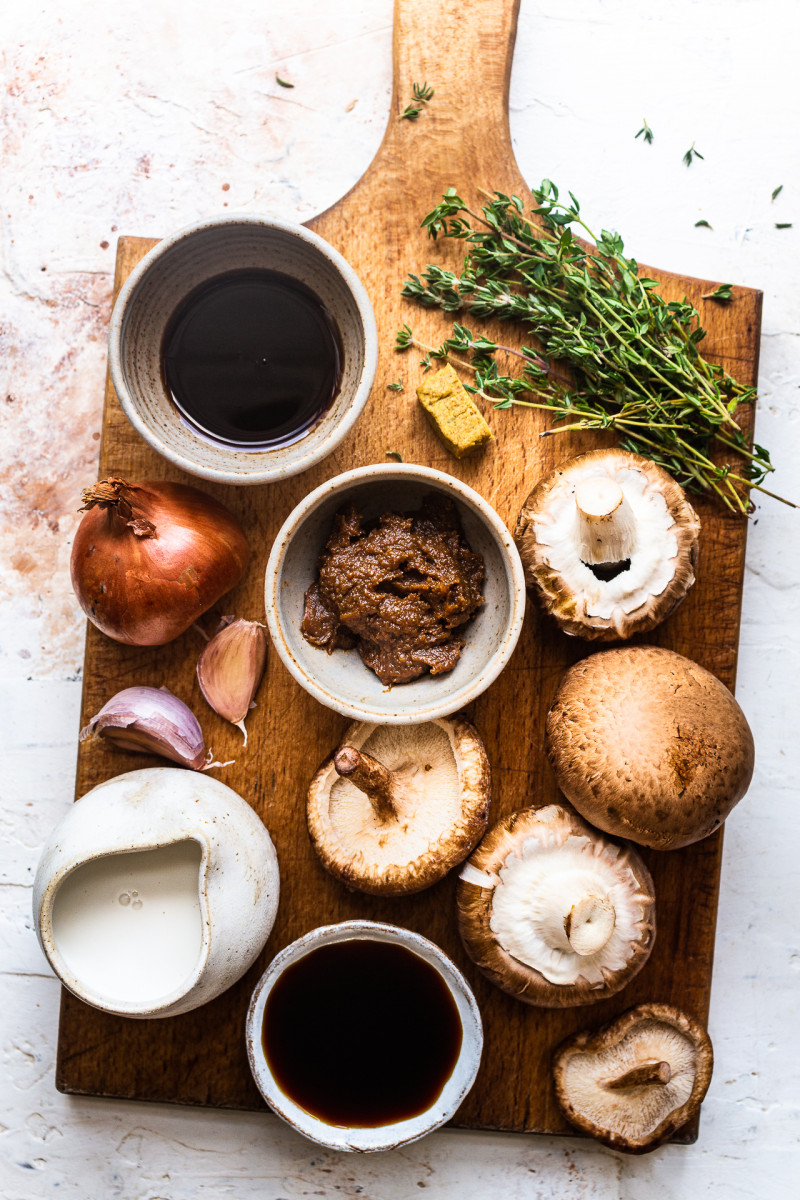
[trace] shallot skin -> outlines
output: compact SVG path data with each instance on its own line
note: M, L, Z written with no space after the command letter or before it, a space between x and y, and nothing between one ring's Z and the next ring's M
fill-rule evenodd
M130 484L112 478L85 493L88 507L75 535L71 560L72 583L84 613L99 629L113 639L131 645L160 645L174 640L242 578L250 553L242 528L235 516L212 496L186 485L162 481Z

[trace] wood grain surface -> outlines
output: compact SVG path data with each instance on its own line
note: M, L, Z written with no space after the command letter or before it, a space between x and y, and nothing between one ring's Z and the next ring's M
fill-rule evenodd
M408 898L382 900L348 892L323 872L309 844L304 817L304 794L315 767L336 744L347 722L313 701L290 677L273 651L243 752L240 735L207 708L194 676L201 641L192 630L166 648L130 648L111 641L88 626L82 720L88 720L117 689L135 684L166 684L197 712L216 757L237 761L218 776L241 793L264 819L279 852L282 894L276 926L260 960L238 984L207 1007L167 1020L133 1021L104 1014L63 993L56 1086L65 1092L239 1108L264 1107L247 1068L243 1032L248 997L265 964L286 944L319 924L363 917L392 921L431 937L453 957L475 988L485 1025L485 1049L478 1081L453 1122L469 1128L571 1133L558 1111L549 1078L551 1051L568 1033L599 1025L637 1002L660 1001L678 1005L705 1023L708 1015L721 852L721 834L674 853L643 852L656 884L658 933L652 957L637 978L615 998L587 1008L554 1011L531 1009L494 989L473 969L458 940L454 911L455 873L431 890ZM375 306L380 342L380 363L370 403L354 431L328 460L288 481L255 489L198 483L238 513L250 540L253 558L245 580L216 610L263 618L263 572L274 535L295 504L322 481L351 467L387 460L387 450L451 473L478 490L512 528L528 490L559 460L599 444L586 434L538 439L546 418L530 410L485 413L497 438L482 457L457 463L437 441L413 395L421 376L417 355L394 352L394 331L407 321L424 341L438 344L448 327L444 317L400 299L401 280L430 261L455 261L459 246L429 243L418 223L450 184L475 204L479 187L528 195L510 146L506 105L518 0L396 0L394 42L394 96L385 138L367 173L343 199L309 224L346 256L359 274ZM522 639L506 671L470 711L487 744L494 775L493 819L522 806L559 799L543 750L545 715L564 669L592 648L561 634L530 597ZM684 605L648 639L695 659L734 686L747 523L700 501L703 526L698 581ZM762 293L738 288L730 305L701 300L710 283L649 268L668 297L690 297L709 332L704 351L745 384L756 380ZM187 479L147 447L127 424L108 382L100 471L137 479ZM76 795L123 771L159 763L91 742L79 749ZM154 242L124 236L118 246L116 288ZM416 80L434 85L436 95L416 123L398 119ZM679 1140L694 1140L696 1121ZM398 378L405 391L386 390Z

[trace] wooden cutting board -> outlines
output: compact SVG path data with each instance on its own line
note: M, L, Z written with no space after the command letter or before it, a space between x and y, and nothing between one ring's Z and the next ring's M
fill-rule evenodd
M453 957L474 986L485 1024L485 1051L478 1081L453 1122L465 1128L568 1133L556 1106L548 1074L552 1049L568 1034L606 1021L635 1003L652 999L680 1006L705 1023L708 1017L722 834L673 854L644 851L657 891L658 935L652 956L643 971L619 996L589 1008L557 1011L531 1009L492 988L472 967L459 943L454 916L454 874L426 893L385 901L347 892L322 871L307 840L304 794L315 765L337 744L346 722L314 701L295 683L272 652L244 752L240 735L207 708L194 677L200 641L192 631L164 648L130 648L111 641L88 626L82 720L87 721L116 690L136 684L168 685L197 712L217 758L237 760L219 776L243 795L263 818L278 848L282 892L276 927L259 961L241 982L208 1006L171 1020L135 1021L106 1015L63 993L56 1082L62 1092L239 1108L263 1108L247 1066L242 1029L250 991L266 964L283 946L319 924L361 917L393 921L431 937ZM587 434L537 439L545 417L529 410L486 413L497 438L482 457L458 463L440 446L413 398L421 376L417 355L394 352L394 332L407 321L424 341L438 345L448 327L441 314L417 308L399 296L404 275L434 261L456 261L457 245L429 243L418 223L452 184L475 206L478 187L528 195L510 146L506 103L519 0L396 0L394 39L394 95L386 136L368 172L344 198L309 224L346 256L361 277L375 307L381 347L377 378L368 407L353 432L332 456L304 475L258 489L199 485L225 502L243 521L253 553L247 577L217 610L263 619L263 573L273 537L292 508L323 480L355 466L387 460L387 450L451 473L481 492L511 527L530 488L556 461L599 444ZM494 773L494 818L523 806L559 799L543 751L544 717L564 669L593 648L560 634L531 598L520 644L502 676L470 710L486 741ZM692 658L734 686L747 523L701 501L703 527L698 581L685 604L648 639ZM700 299L714 284L647 268L670 298L690 297L709 332L704 351L746 385L756 381L762 293L736 288L736 302L724 305ZM99 476L112 473L132 479L185 478L144 444L128 424L108 383ZM78 754L77 797L112 775L159 762L85 742ZM124 237L119 241L115 287L119 286L154 241ZM433 85L436 96L416 123L398 119L417 80ZM697 1123L683 1131L682 1141L695 1140ZM386 390L400 378L404 392Z

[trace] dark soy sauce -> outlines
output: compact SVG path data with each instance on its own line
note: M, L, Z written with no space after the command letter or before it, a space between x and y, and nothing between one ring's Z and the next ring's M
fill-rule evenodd
M338 332L329 313L312 291L290 277L264 269L241 269L217 276L189 293L171 317L164 336L162 362L165 385L180 413L197 431L216 441L248 451L294 443L312 429L332 404L341 382L342 354Z
M265 1009L262 1036L264 1051L275 1080L284 1093L311 1114L331 1125L373 1128L417 1116L435 1103L454 1068L461 1049L462 1028L457 1006L442 977L432 966L402 946L385 942L354 940L320 947L286 969L270 992Z

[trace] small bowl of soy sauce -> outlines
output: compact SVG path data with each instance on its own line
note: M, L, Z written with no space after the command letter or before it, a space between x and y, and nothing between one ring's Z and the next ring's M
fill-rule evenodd
M123 285L112 313L109 337L109 369L121 405L132 426L160 454L188 473L219 482L256 485L303 472L331 452L355 424L367 401L377 366L377 330L369 297L351 265L321 237L302 226L246 214L211 219L180 230L151 249Z
M257 984L247 1013L246 1036L249 1062L257 1086L273 1112L311 1140L337 1150L367 1152L387 1150L414 1141L442 1125L453 1116L474 1083L480 1063L483 1040L481 1018L470 987L450 959L432 941L403 928L378 922L355 920L315 929L280 952Z

